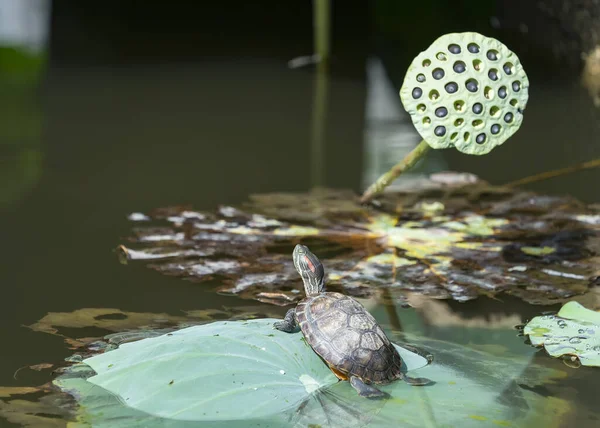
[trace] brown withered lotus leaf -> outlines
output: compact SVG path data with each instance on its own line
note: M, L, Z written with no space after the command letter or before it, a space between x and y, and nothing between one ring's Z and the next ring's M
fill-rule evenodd
M0 398L8 398L19 395L31 394L36 393L42 390L38 387L22 386L16 387L12 387L0 386Z
M147 334L162 334L175 328L220 320L230 320L260 318L276 316L277 314L266 311L262 308L249 306L232 308L195 310L185 312L180 315L176 315L164 313L136 312L124 311L113 308L84 308L69 312L50 312L37 322L27 326L34 331L47 333L63 337L70 349L88 348L101 338L105 338L108 343L116 345L148 337Z
M65 427L75 418L74 405L74 401L65 393L53 391L53 387L48 384L37 387L0 387L0 423L6 421L17 426L28 427L46 427L51 428ZM32 395L36 396L32 400Z
M22 371L27 369L40 372L44 370L48 370L54 368L54 364L50 363L38 363L40 364L29 365L23 366L16 370L12 377L16 380L17 380L20 373ZM2 397L2 389L0 386L0 397Z
M128 312L117 309L109 308L84 308L69 312L51 312L35 323L28 327L35 331L56 334L62 329L87 328L96 328L108 331L121 331L133 328L148 326L156 327L175 324L186 320L185 316L174 316L162 313L146 313Z
M145 214L137 213L129 215L135 225L132 235L117 250L122 261L142 263L161 273L197 282L206 282L219 292L283 306L293 304L305 296L291 260L292 248L299 243L307 245L324 261L329 289L360 297L367 297L386 287L418 293L440 299L471 300L481 295L512 294L534 304L554 304L584 293L597 284L600 273L600 210L568 197L540 195L511 188L491 186L473 176L448 172L434 175L428 180L418 180L393 193L387 193L369 206L359 205L357 195L349 191L317 189L307 193L275 193L251 196L249 201L240 207L221 207L213 213L197 212L188 207L172 207Z
M303 223L310 223L314 225L333 224L342 220L353 220L359 222L368 214L367 210L361 207L356 194L347 190L337 190L322 188L316 188L310 193L276 193L251 195L249 203L245 204L244 208L251 212L257 212L269 217L284 221Z

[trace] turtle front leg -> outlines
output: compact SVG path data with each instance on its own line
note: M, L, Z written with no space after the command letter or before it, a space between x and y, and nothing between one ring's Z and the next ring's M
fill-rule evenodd
M293 309L288 310L283 320L284 321L278 321L273 324L274 328L288 333L292 333L296 331L298 326L296 318L295 308L291 308Z
M365 383L359 378L355 376L350 376L350 382L353 388L357 391L360 396L373 399L378 399L388 397L390 395L372 386Z

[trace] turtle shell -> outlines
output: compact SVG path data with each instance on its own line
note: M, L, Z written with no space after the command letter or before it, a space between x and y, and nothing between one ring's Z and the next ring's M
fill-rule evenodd
M354 375L370 383L388 383L402 377L401 367L402 361L400 356L372 315L358 302L349 296L333 292L326 292L313 296L307 297L299 303L296 309L296 316L304 337L313 349L332 369L341 378Z

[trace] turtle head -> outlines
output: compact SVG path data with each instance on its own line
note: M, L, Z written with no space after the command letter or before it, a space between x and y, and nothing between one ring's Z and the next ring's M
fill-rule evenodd
M306 246L298 244L294 249L293 254L293 261L296 269L302 278L307 296L315 295L325 291L324 274L324 269L322 264L319 260Z

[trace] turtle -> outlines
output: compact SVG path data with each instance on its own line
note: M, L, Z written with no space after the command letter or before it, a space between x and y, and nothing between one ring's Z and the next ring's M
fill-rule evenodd
M273 323L274 328L287 333L296 332L299 325L305 340L340 380L348 380L360 396L374 399L387 397L388 394L376 388L373 384L387 384L400 378L412 385L425 385L430 383L430 379L409 377L402 371L402 360L399 354L373 316L354 298L340 293L325 291L324 267L317 257L305 245L297 244L293 251L293 262L304 283L306 297L298 303L296 307L288 310L283 320Z

